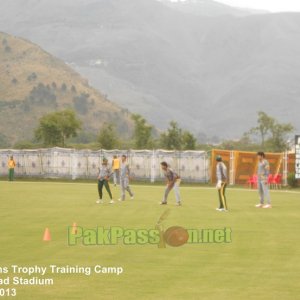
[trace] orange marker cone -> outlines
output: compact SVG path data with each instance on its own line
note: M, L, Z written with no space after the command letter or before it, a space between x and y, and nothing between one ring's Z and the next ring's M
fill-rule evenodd
M77 234L77 225L75 221L72 226L72 234Z
M49 228L46 228L44 233L43 240L44 241L51 241L51 236Z

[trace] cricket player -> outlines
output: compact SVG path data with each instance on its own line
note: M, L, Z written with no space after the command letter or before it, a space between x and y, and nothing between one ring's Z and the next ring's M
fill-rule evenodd
M10 156L9 160L8 161L8 176L9 181L14 181L14 171L16 164L14 159L13 156Z
M120 159L115 155L114 154L112 162L113 176L114 186L115 186L119 183L120 177L119 179L120 173Z
M171 190L174 189L174 191L176 199L176 204L177 206L181 206L181 200L180 193L179 189L181 181L180 176L173 171L166 162L161 162L161 167L167 180L167 184L162 202L159 204L164 205L166 205L168 196Z
M268 183L268 178L270 170L269 162L265 159L265 153L263 152L259 152L257 153L258 159L258 174L257 172L258 178L258 187L260 199L260 203L255 206L258 208L272 208L271 203L269 190ZM265 205L265 201L266 199L266 203Z
M133 194L129 185L130 177L130 169L129 165L127 161L127 157L126 155L122 155L120 170L120 179L121 195L121 199L120 197L119 201L125 201L126 194L126 190L128 192L132 201L134 198L134 194Z
M216 158L217 163L216 167L216 171L217 183L216 187L218 191L220 206L215 210L222 212L226 212L228 211L226 197L225 192L226 194L227 180L227 168L223 161L221 156L218 155Z
M108 165L108 160L105 158L103 158L102 166L100 167L98 179L98 187L99 199L95 202L98 204L102 204L103 202L102 198L103 196L103 185L109 195L110 199L110 204L113 204L114 202L110 188L109 184L109 180L112 174L111 170Z

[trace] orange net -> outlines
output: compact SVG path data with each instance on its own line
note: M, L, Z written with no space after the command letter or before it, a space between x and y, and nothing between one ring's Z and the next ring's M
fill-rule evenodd
M231 183L242 184L246 184L251 177L257 172L257 167L258 161L256 152L232 151L222 150L212 149L211 164L211 182L214 183L216 182L216 156L221 155L224 163L225 163L228 169L228 175L230 179ZM270 166L270 174L284 174L284 153L266 153L266 158L269 162ZM288 154L287 169L288 173L295 171L295 154Z

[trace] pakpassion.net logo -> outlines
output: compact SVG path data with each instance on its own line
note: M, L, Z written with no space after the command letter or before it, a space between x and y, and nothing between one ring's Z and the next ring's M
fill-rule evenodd
M168 245L174 247L178 247L187 244L223 243L231 243L231 238L232 232L230 228L210 229L186 229L180 226L172 226L165 230L163 224L163 222L169 214L170 210L166 210L161 216L153 229L127 229L122 227L114 226L109 228L99 227L92 229L88 229L78 226L72 226L68 228L68 245L73 246L79 245L92 246L119 245L119 244L128 245L146 245L144 244L156 245L160 248L164 248Z

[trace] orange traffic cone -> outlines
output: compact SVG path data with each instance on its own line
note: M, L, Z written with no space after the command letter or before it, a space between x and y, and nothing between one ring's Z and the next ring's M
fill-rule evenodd
M51 236L49 228L46 228L44 233L43 240L44 241L51 241Z
M77 226L76 222L73 222L72 229L72 234L77 234Z

